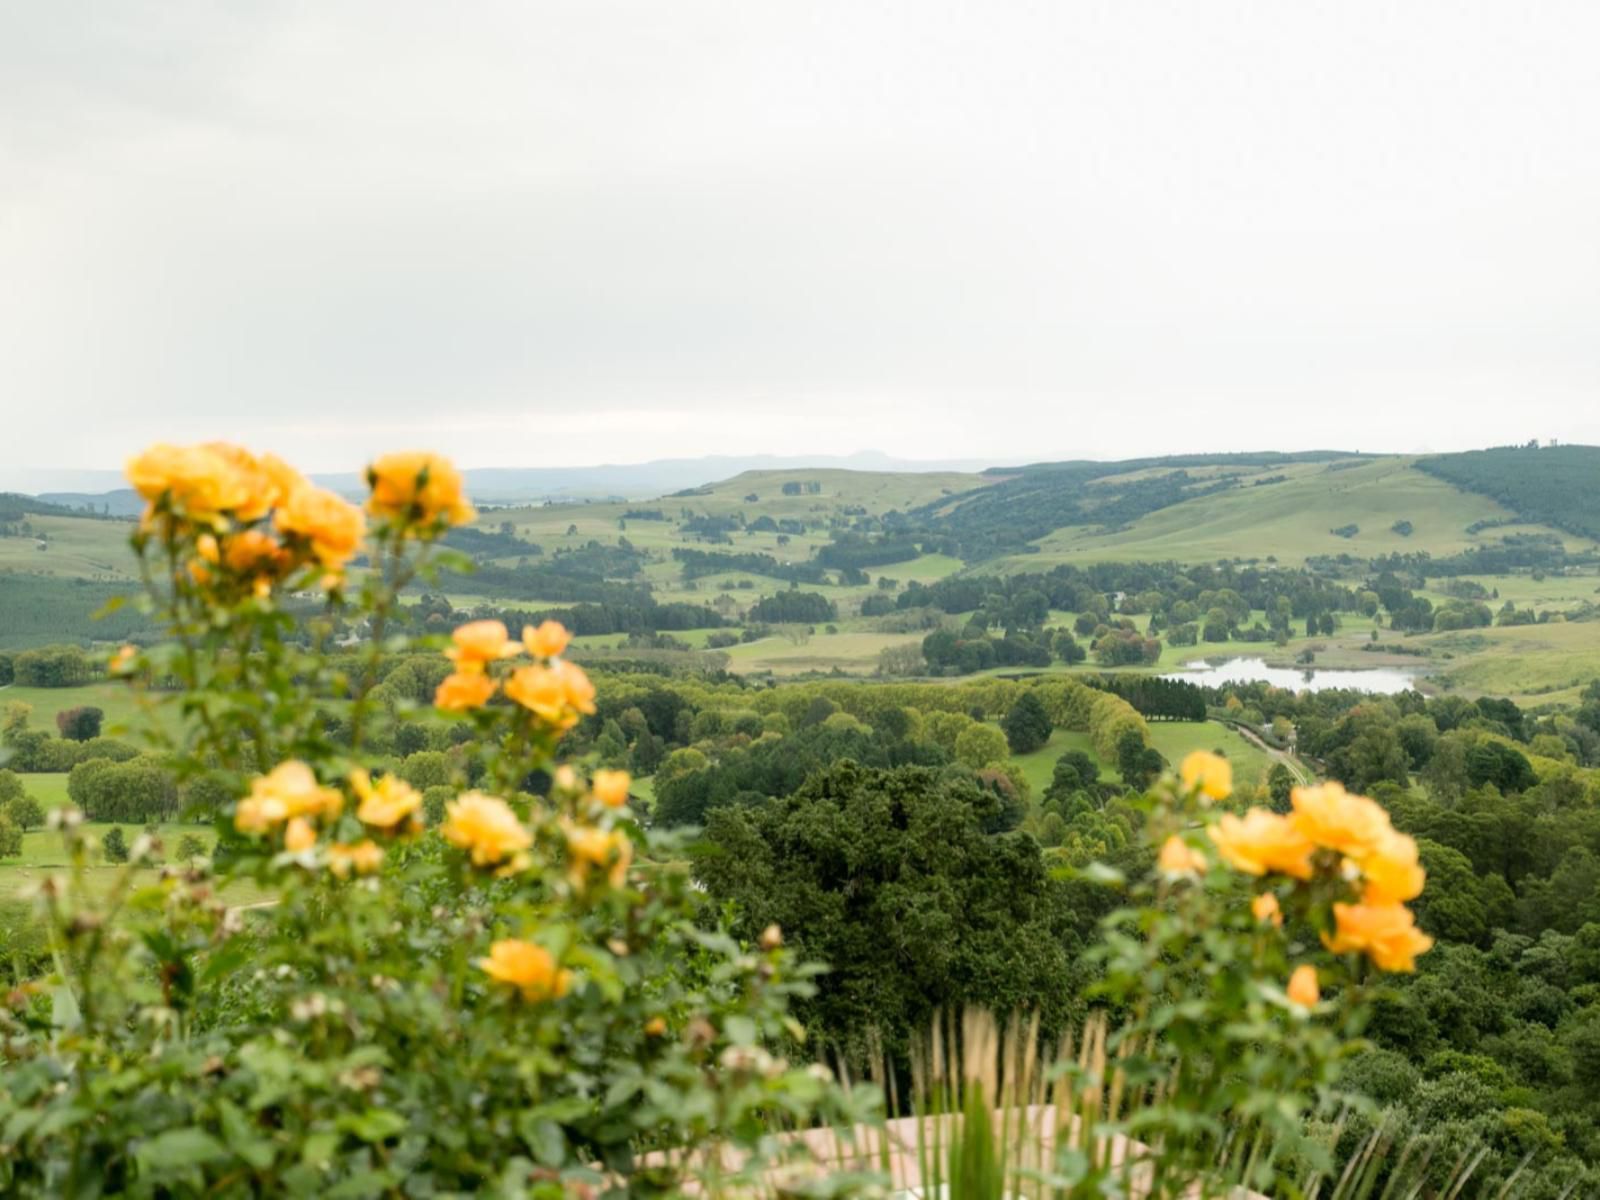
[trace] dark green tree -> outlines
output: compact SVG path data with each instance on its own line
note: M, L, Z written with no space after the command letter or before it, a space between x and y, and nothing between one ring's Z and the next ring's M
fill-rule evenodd
M1013 754L1028 754L1043 747L1048 742L1052 729L1052 723L1043 703L1034 691L1023 692L1002 720L1002 729Z
M793 795L711 812L693 866L713 899L734 904L737 933L753 939L774 922L804 957L830 964L802 1015L816 1038L856 1044L875 1028L897 1047L935 1011L975 1003L1002 1012L1039 1010L1048 1025L1058 1026L1067 1014L1078 933L1066 902L1066 885L1051 880L1037 842L1026 833L985 834L1001 799L962 772L921 768L869 769L844 761L814 776Z

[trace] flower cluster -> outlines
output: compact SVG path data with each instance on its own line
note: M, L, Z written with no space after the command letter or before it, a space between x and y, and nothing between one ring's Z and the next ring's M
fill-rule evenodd
M1254 807L1241 816L1225 814L1205 831L1223 861L1235 869L1254 876L1284 875L1296 881L1337 880L1355 894L1332 904L1335 929L1322 935L1325 946L1335 953L1361 952L1383 971L1412 971L1417 956L1432 947L1432 939L1416 928L1413 915L1404 903L1421 894L1426 878L1414 839L1395 830L1385 809L1369 798L1348 793L1339 783L1330 781L1316 786L1294 788L1291 793L1292 811L1285 815ZM1277 903L1258 900L1257 917L1263 920L1282 921ZM1199 779L1204 772L1202 765L1185 762L1184 777Z
M195 446L154 445L128 462L127 477L147 503L140 530L147 535L160 534L174 546L192 551L184 567L191 581L226 600L245 595L265 596L301 568L314 568L334 583L359 551L366 531L362 511L331 492L310 484L300 473L270 454L259 455L223 442Z
M512 640L504 624L496 620L479 620L457 627L446 653L456 669L439 684L434 703L443 710L461 712L483 708L501 685L489 673L490 664L526 653L536 661L516 669L504 683L504 695L557 733L570 729L583 715L595 713L594 687L582 669L560 657L571 638L566 629L554 620L524 627L520 642Z
M446 458L426 451L395 452L381 457L367 468L367 477L370 493L366 506L367 512L374 517L425 535L441 533L448 527L468 523L477 514L465 495L460 474Z
M254 779L250 794L238 802L234 815L234 829L247 836L280 840L283 850L307 866L319 862L314 853L326 835L325 849L320 861L338 878L375 873L382 866L384 850L373 837L390 838L416 833L420 828L421 795L397 777L389 774L374 784L366 770L351 771L348 782L358 802L354 815L362 836L357 840L337 840L338 832L354 833L353 827L339 828L345 809L345 795L339 788L321 785L309 765L293 759Z

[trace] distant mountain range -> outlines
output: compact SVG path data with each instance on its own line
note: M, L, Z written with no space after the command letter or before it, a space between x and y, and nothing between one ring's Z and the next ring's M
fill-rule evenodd
M469 493L481 504L521 504L546 499L650 499L682 489L706 485L747 471L826 468L882 472L978 471L996 464L991 460L906 460L872 450L845 456L715 456L659 460L637 464L608 464L588 466L521 468L469 468L463 472ZM0 473L0 491L22 492L61 506L102 508L116 515L134 515L143 507L134 492L122 486L124 476L118 471L59 470L32 468ZM350 496L365 492L365 483L358 473L313 474L313 481Z

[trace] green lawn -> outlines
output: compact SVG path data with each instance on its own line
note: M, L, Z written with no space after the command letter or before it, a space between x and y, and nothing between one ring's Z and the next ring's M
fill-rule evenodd
M0 899L10 899L25 895L48 877L70 870L60 832L41 829L24 834L22 854L19 858L0 860ZM187 834L197 836L209 848L215 836L211 825L174 825L158 827L165 854L170 861L180 839ZM246 905L272 897L247 879L229 884L223 893L231 904ZM101 889L110 887L121 869L118 865L96 865L88 868L89 887ZM97 843L111 825L91 824L83 827ZM129 843L144 831L140 826L122 825L123 833ZM158 869L152 868L140 873L143 880L154 882L158 877Z
M1227 726L1212 722L1151 722L1151 743L1175 768L1190 751L1201 749L1219 752L1230 760L1238 783L1258 783L1263 779L1270 764L1268 755ZM1011 762L1020 767L1037 797L1049 786L1057 759L1069 750L1080 750L1100 762L1087 733L1056 729L1044 748L1026 755L1013 756ZM1119 782L1121 777L1114 763L1101 762L1102 774L1108 779Z
M0 688L0 712L13 702L27 703L32 709L30 721L33 727L55 733L55 716L66 709L85 706L99 707L104 713L103 733L117 737L115 726L139 727L144 719L139 702L161 698L156 694L141 692L121 681L101 681L76 687L54 688L25 687L17 685ZM161 720L168 719L164 712Z
M18 775L25 793L37 800L46 811L68 804L67 780L68 773L31 773Z

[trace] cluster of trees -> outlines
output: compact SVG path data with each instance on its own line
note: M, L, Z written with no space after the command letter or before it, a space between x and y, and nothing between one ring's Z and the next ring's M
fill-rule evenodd
M52 644L37 648L13 652L0 652L0 685L12 683L28 687L67 687L80 686L100 677L103 668L79 646L70 644Z
M691 548L675 547L672 551L673 559L680 563L684 578L692 580L712 575L746 572L793 582L817 584L827 582L827 574L820 563L810 561L780 562L770 554L751 552L738 553L705 551Z
M760 599L749 611L748 620L765 624L796 624L811 625L837 620L838 614L835 604L819 593L798 591L791 589Z
M964 675L996 667L1047 667L1053 662L1052 642L1048 636L1020 631L1009 632L1002 638L991 637L981 629L970 624L959 633L940 629L925 637L921 646L921 656L929 672L936 675Z
M4 749L7 767L19 773L64 772L81 762L99 759L124 761L139 753L135 747L121 740L99 736L99 710L88 707L68 710L61 714L61 737L31 726L32 706L18 700L7 703L0 717L0 749Z

